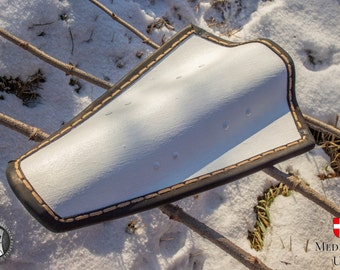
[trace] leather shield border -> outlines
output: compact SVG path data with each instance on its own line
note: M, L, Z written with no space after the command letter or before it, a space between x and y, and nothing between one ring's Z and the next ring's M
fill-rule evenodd
M308 151L314 147L314 140L302 116L295 97L295 69L291 57L284 50L271 40L265 39L259 39L241 43L230 42L207 32L193 25L189 25L175 35L150 56L125 76L111 89L104 94L68 123L41 143L16 160L9 163L7 169L7 177L10 185L15 194L30 213L43 225L50 230L56 232L62 232L86 226L106 220L118 218L156 207L160 205L172 202L180 199L236 180L258 171L266 167ZM61 218L48 206L34 189L20 168L20 163L23 159L37 151L41 148L69 132L76 126L83 122L107 103L123 92L130 85L182 42L191 35L198 35L222 46L233 47L252 42L258 42L267 46L281 58L286 66L288 75L287 101L297 128L301 135L301 139L260 154L238 163L198 177L181 182L177 184L140 197L91 212L65 218Z

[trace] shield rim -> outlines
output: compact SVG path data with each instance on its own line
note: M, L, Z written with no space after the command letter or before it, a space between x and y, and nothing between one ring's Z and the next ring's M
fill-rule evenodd
M183 198L239 179L269 166L305 152L314 147L314 140L303 118L295 97L295 70L292 58L279 46L273 41L266 39L260 39L239 43L231 42L216 36L194 25L189 25L175 35L164 45L125 76L111 89L105 93L69 122L48 138L28 152L9 164L7 168L7 177L12 189L19 199L31 214L43 225L52 231L61 232L70 230L111 219L118 218L156 207L163 204L172 202ZM192 35L197 35L222 46L233 47L249 43L256 42L264 44L280 57L286 65L288 76L287 100L295 123L301 135L301 139L278 149L274 149L265 155L252 157L246 160L219 170L166 188L140 197L91 212L65 218L59 217L43 200L26 179L20 167L20 162L27 157L55 140L71 131L75 127L84 121L104 105L119 95L123 93L125 89L188 37Z

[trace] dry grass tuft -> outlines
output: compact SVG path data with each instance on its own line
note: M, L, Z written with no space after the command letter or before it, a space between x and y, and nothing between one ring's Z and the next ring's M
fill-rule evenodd
M258 204L254 208L256 215L256 223L252 232L248 230L248 240L250 241L251 247L257 251L262 250L263 246L264 235L267 229L270 225L270 216L269 209L275 198L280 195L286 196L290 196L290 192L289 187L282 183L275 186L271 186L268 190L266 190L262 196L258 198Z
M328 166L332 168L333 172L329 172L328 174L326 169L326 173L323 173L317 176L322 180L335 177L340 177L340 138L337 137L332 134L330 134L325 131L323 131L311 128L311 131L315 139L317 144L321 147L330 158L330 162ZM337 114L336 119L334 126L336 127L339 120L339 116Z
M23 105L28 106L32 106L36 100L40 97L39 93L36 91L41 87L41 83L45 82L45 77L39 69L35 74L31 75L25 82L18 77L14 78L10 76L11 77L4 76L0 76L0 92L5 92L9 94L14 94L23 101ZM4 99L3 95L0 96Z

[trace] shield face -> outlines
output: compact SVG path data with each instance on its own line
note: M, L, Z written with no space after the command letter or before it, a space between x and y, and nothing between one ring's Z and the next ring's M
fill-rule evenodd
M13 190L26 207L43 225L54 231L63 231L113 218L117 218L154 207L230 182L275 163L313 148L314 142L303 120L295 99L294 86L294 68L291 58L280 47L268 40L260 40L239 44L226 41L193 26L189 26L180 32L122 79L113 89L102 96L56 133L14 162L9 164L7 175Z
M339 238L340 238L340 218L333 218L333 231L335 236Z

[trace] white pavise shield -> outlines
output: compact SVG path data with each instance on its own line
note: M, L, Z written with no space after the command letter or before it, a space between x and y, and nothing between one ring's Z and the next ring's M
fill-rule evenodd
M235 180L278 162L306 151L313 147L314 143L295 100L294 83L295 78L293 62L286 52L270 40L261 39L243 43L235 43L224 40L191 25L181 31L118 82L115 86L55 133L22 156L8 165L7 174L10 185L22 203L36 219L52 231L60 232L149 209Z

